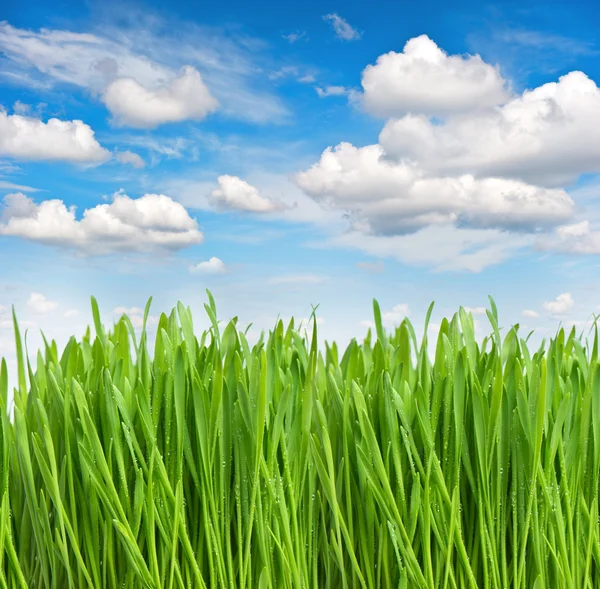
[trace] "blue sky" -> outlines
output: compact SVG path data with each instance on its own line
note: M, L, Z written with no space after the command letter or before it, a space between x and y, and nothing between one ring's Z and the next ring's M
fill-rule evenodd
M208 326L202 308L209 287L224 320L237 315L244 326L252 322L251 338L273 326L277 316L305 318L318 303L320 337L346 344L350 338L364 336L372 318L371 298L378 298L390 329L407 314L418 328L431 301L436 301L432 328L461 305L472 308L480 336L487 332L484 308L490 293L498 304L503 326L519 323L524 335L534 328L539 338L554 333L559 323L584 329L600 306L600 42L597 35L600 7L591 2L520 3L276 2L31 2L4 2L0 18L0 354L15 362L9 311L14 304L32 350L40 344L39 329L62 344L90 324L89 295L96 295L107 324L125 310L138 317L148 297L154 296L153 317L181 300L194 309L199 329Z

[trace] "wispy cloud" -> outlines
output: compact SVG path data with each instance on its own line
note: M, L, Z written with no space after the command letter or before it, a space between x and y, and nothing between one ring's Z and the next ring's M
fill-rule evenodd
M292 32L287 34L283 34L281 37L285 39L291 44L303 39L307 42L308 38L306 31L295 31L297 32Z
M353 27L342 17L335 13L331 13L323 16L323 19L331 24L337 38L346 41L359 40L363 34Z
M236 32L235 36L222 29L206 27L135 11L127 17L138 21L137 26L105 20L91 31L81 32L45 29L34 31L14 27L5 22L0 24L0 76L10 83L29 86L41 85L48 90L60 84L74 85L86 90L96 97L101 97L110 85L121 80L132 80L147 92L153 92L167 84L173 83L182 67L189 66L200 72L203 82L220 104L223 115L256 123L279 122L288 116L288 110L278 98L271 93L264 82L263 63L269 63L263 42Z
M333 96L345 96L349 94L350 90L342 86L327 86L323 88L317 86L315 89L319 97L322 98Z
M468 36L467 41L471 49L485 56L486 61L499 64L504 74L509 77L517 89L525 89L528 84L528 77L533 74L556 74L568 67L575 65L579 60L600 54L599 50L593 41L582 38L575 38L550 32L524 28L512 25L500 25L493 22L481 30Z

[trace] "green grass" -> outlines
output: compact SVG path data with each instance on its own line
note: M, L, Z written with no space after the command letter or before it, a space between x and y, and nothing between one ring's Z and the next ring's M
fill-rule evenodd
M514 327L501 337L494 301L488 314L494 333L479 344L475 339L472 316L462 309L449 321L443 320L431 363L425 336L420 343L407 319L391 334L383 331L378 304L374 301L376 338L350 344L343 354L334 343L319 354L316 324L311 341L283 322L251 349L234 319L222 330L210 292L206 311L213 326L197 340L189 309L181 305L159 320L152 359L148 353L145 329L138 341L130 320L124 315L109 333L102 327L96 302L92 300L96 338L71 339L60 356L54 341L31 362L25 357L15 319L19 366L13 416L9 416L7 363L0 370L0 587L71 588L193 587L278 589L283 588L592 588L600 586L600 545L598 495L600 463L600 379L597 331L591 349L574 333L560 332L533 354Z

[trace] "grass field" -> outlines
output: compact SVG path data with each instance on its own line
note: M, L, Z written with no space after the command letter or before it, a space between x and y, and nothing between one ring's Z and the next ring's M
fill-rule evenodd
M535 588L592 588L600 586L600 544L598 494L600 463L600 379L597 331L590 347L574 334L560 330L548 346L532 352L515 329L500 329L493 299L488 316L494 333L480 343L475 340L472 316L462 309L449 321L444 319L430 360L425 336L420 343L407 319L392 334L383 331L379 307L374 300L376 333L342 351L332 342L319 354L316 324L310 340L282 322L251 349L235 321L220 326L211 293L206 309L213 328L196 338L189 309L180 304L159 322L151 358L145 329L139 338L126 315L108 332L102 327L96 302L92 300L96 337L72 338L60 354L54 341L28 363L15 319L19 372L12 417L8 409L8 375L4 360L0 372L0 587L65 588L203 587L220 588Z

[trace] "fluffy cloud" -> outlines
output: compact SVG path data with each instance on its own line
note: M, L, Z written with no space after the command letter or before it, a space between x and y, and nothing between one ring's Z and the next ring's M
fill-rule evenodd
M197 264L189 266L189 270L191 273L206 274L221 274L227 272L227 267L224 262L220 259L216 257L211 257L209 260L201 262Z
M94 96L101 96L113 82L120 80L109 95L115 100L115 119L118 113L142 126L148 126L159 117L152 108L157 104L151 98L157 89L170 89L176 96L164 101L164 93L159 93L159 101L169 104L171 118L184 111L196 117L202 110L197 103L191 106L187 90L191 87L200 91L199 98L207 108L207 97L193 73L172 86L183 63L202 72L202 80L221 106L221 111L235 118L261 123L285 120L289 113L279 98L263 90L262 45L247 36L226 35L214 28L202 27L170 17L165 19L146 10L136 13L132 8L127 15L136 26L129 26L113 21L106 21L97 27L95 34L46 29L35 31L22 29L0 22L0 54L2 58L0 76L22 85L48 88L58 84L71 84L87 90ZM133 95L143 99L143 110L139 116L132 110ZM122 82L128 79L134 80L137 85ZM173 107L174 100L179 107Z
M257 188L236 176L227 175L223 175L218 178L219 187L212 191L211 204L216 207L222 209L236 210L261 213L269 212L282 209L282 205L271 200L261 195Z
M552 315L564 315L570 312L574 305L574 301L570 293L569 292L558 295L554 301L548 302L543 303L543 308L547 311Z
M591 230L594 213L589 211L587 220L576 219L576 202L566 190L585 173L600 173L600 147L596 130L600 124L600 88L582 72L575 71L517 96L496 69L476 56L449 56L425 35L407 41L403 52L383 55L363 72L363 102L372 113L394 118L387 121L376 144L359 147L346 142L327 148L313 166L293 177L297 186L325 210L343 213L350 226L347 232L319 244L357 249L372 255L393 257L404 263L431 265L438 270L483 270L487 265L500 263L521 249L556 250L568 253L600 253L600 231ZM596 198L595 186L572 191L573 197L590 202Z
M30 296L27 302L28 307L35 313L40 314L46 314L54 310L58 307L58 302L49 301L43 294L33 292Z
M495 106L504 102L507 98L506 83L497 69L486 63L477 55L465 57L459 55L449 56L425 35L408 40L402 53L390 52L379 57L375 65L368 65L362 73L363 99L365 108L375 115L385 117L401 116L407 113L418 113L430 116L446 116L450 114L470 112Z
M104 93L103 100L118 124L141 128L154 128L158 125L192 119L199 120L215 110L218 104L204 83L200 74L195 68L188 66L183 68L179 76L154 88L147 88L132 78L119 78L109 84Z
M6 196L2 223L0 223L0 235L17 237L59 247L75 249L86 255L103 255L118 252L142 252L162 250L170 251L177 250L203 242L203 234L199 231L197 222L191 218L185 208L166 195L148 194L134 200L119 192L115 195L112 203L104 204L85 210L81 220L76 219L74 206L67 208L63 201L56 199L43 201L38 205L25 195L18 193Z
M531 310L525 309L527 310L523 310L522 314L524 317L531 318L538 318L540 314L533 310Z
M600 254L600 231L591 229L589 221L585 220L579 223L569 225L561 226L557 228L554 236L543 236L538 239L536 244L539 250L552 250L569 254Z
M133 152L129 151L125 151L121 152L116 152L115 157L119 163L126 165L130 165L137 169L145 167L145 163L143 159L137 154Z
M307 194L331 207L350 211L355 219L355 228L383 235L410 233L430 225L456 224L467 227L512 229L524 230L555 225L571 218L574 204L564 190L539 188L516 181L496 178L477 179L468 174L457 177L426 177L416 164L408 162L397 163L384 160L384 150L378 145L357 148L347 142L324 151L319 161L308 170L296 176L296 182Z
M86 124L79 120L65 121L53 117L45 123L39 119L16 114L8 115L6 111L0 108L0 154L20 159L31 160L49 160L88 164L101 163L111 158L110 152L102 147L95 138L93 130Z
M350 25L348 22L337 14L333 13L331 14L323 15L323 19L331 24L334 30L336 37L346 41L357 40L361 38L361 33Z
M545 84L509 101L504 106L485 112L453 117L441 124L435 124L424 116L409 116L388 122L380 135L380 143L389 159L417 161L430 174L451 174L472 173L479 177L490 176L513 178L546 186L566 185L574 181L583 173L600 171L600 143L597 137L597 129L600 124L600 88L582 72L571 72L555 82Z

